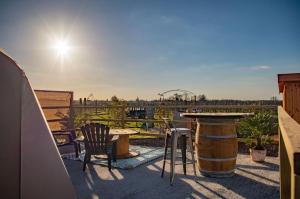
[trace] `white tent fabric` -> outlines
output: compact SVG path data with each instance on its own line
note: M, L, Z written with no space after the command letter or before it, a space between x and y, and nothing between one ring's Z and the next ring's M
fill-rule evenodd
M0 131L1 135L0 142L0 176L1 198L10 198L33 199L37 198L50 199L60 199L76 198L73 187L66 169L60 156L54 140L37 99L24 72L18 66L9 56L0 51L0 111Z

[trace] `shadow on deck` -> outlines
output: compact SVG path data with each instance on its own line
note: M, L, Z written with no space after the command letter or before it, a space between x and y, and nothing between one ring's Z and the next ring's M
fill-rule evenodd
M238 198L279 198L279 162L278 158L268 157L265 163L259 164L250 161L249 156L245 155L238 155L236 174L230 178L209 178L199 175L196 183L192 174L192 166L188 165L187 176L183 176L182 165L177 165L174 186L169 186L169 169L167 164L165 176L162 180L160 174L163 160L159 159L130 170L113 169L110 173L107 168L97 165L89 165L85 173L82 170L82 163L70 160L65 160L65 163L76 191L78 198L125 199L130 199L139 198L148 199L162 198L166 199L171 198Z

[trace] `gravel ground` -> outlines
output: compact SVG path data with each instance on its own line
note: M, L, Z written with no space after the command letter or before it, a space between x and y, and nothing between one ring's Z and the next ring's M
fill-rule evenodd
M97 165L89 165L85 173L82 170L82 163L70 160L65 160L65 163L76 191L78 198L124 199L154 199L158 198L167 199L196 198L261 198L265 199L270 198L279 198L279 159L275 157L267 157L266 163L255 163L251 161L248 155L239 154L237 161L237 168L234 176L229 178L212 178L204 177L198 174L196 183L192 174L192 166L188 164L187 173L184 177L181 164L176 166L176 172L175 181L173 186L169 186L169 165L167 164L164 179L160 178L160 174L162 166L162 159L155 160L151 162L130 170L125 170L113 169L110 173L107 168Z

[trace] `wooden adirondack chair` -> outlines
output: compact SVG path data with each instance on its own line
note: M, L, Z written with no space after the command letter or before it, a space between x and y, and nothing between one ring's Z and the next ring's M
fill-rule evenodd
M83 170L84 172L86 168L86 164L91 161L90 160L92 155L100 155L104 154L107 155L108 165L108 169L111 170L111 160L116 161L116 141L118 140L119 136L116 135L112 136L109 135L109 127L102 124L96 123L91 123L81 127L81 130L84 137L85 151L86 151L83 164Z

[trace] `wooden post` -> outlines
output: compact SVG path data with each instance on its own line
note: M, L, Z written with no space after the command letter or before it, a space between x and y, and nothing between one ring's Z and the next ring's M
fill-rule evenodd
M95 108L96 106L95 111L96 116L98 114L97 103L98 105L97 100L95 100Z
M279 137L280 141L279 146L280 164L280 197L281 199L286 198L291 198L291 193L290 189L291 185L291 165L290 167L288 156L284 142L284 141L280 132L280 128L279 131Z
M70 105L69 112L69 118L70 116L69 120L68 129L74 129L74 125L75 115L73 107L73 92L70 92L71 97L70 98L69 107Z
M125 128L125 117L126 117L125 113L126 115L125 110L125 105L124 105L120 108L122 109L122 113L121 111L122 115L121 122L122 128Z
M281 198L289 198L296 199L300 198L300 149L300 124L295 121L282 107L278 107L278 115L280 131L279 130L280 142L280 185L280 194Z

